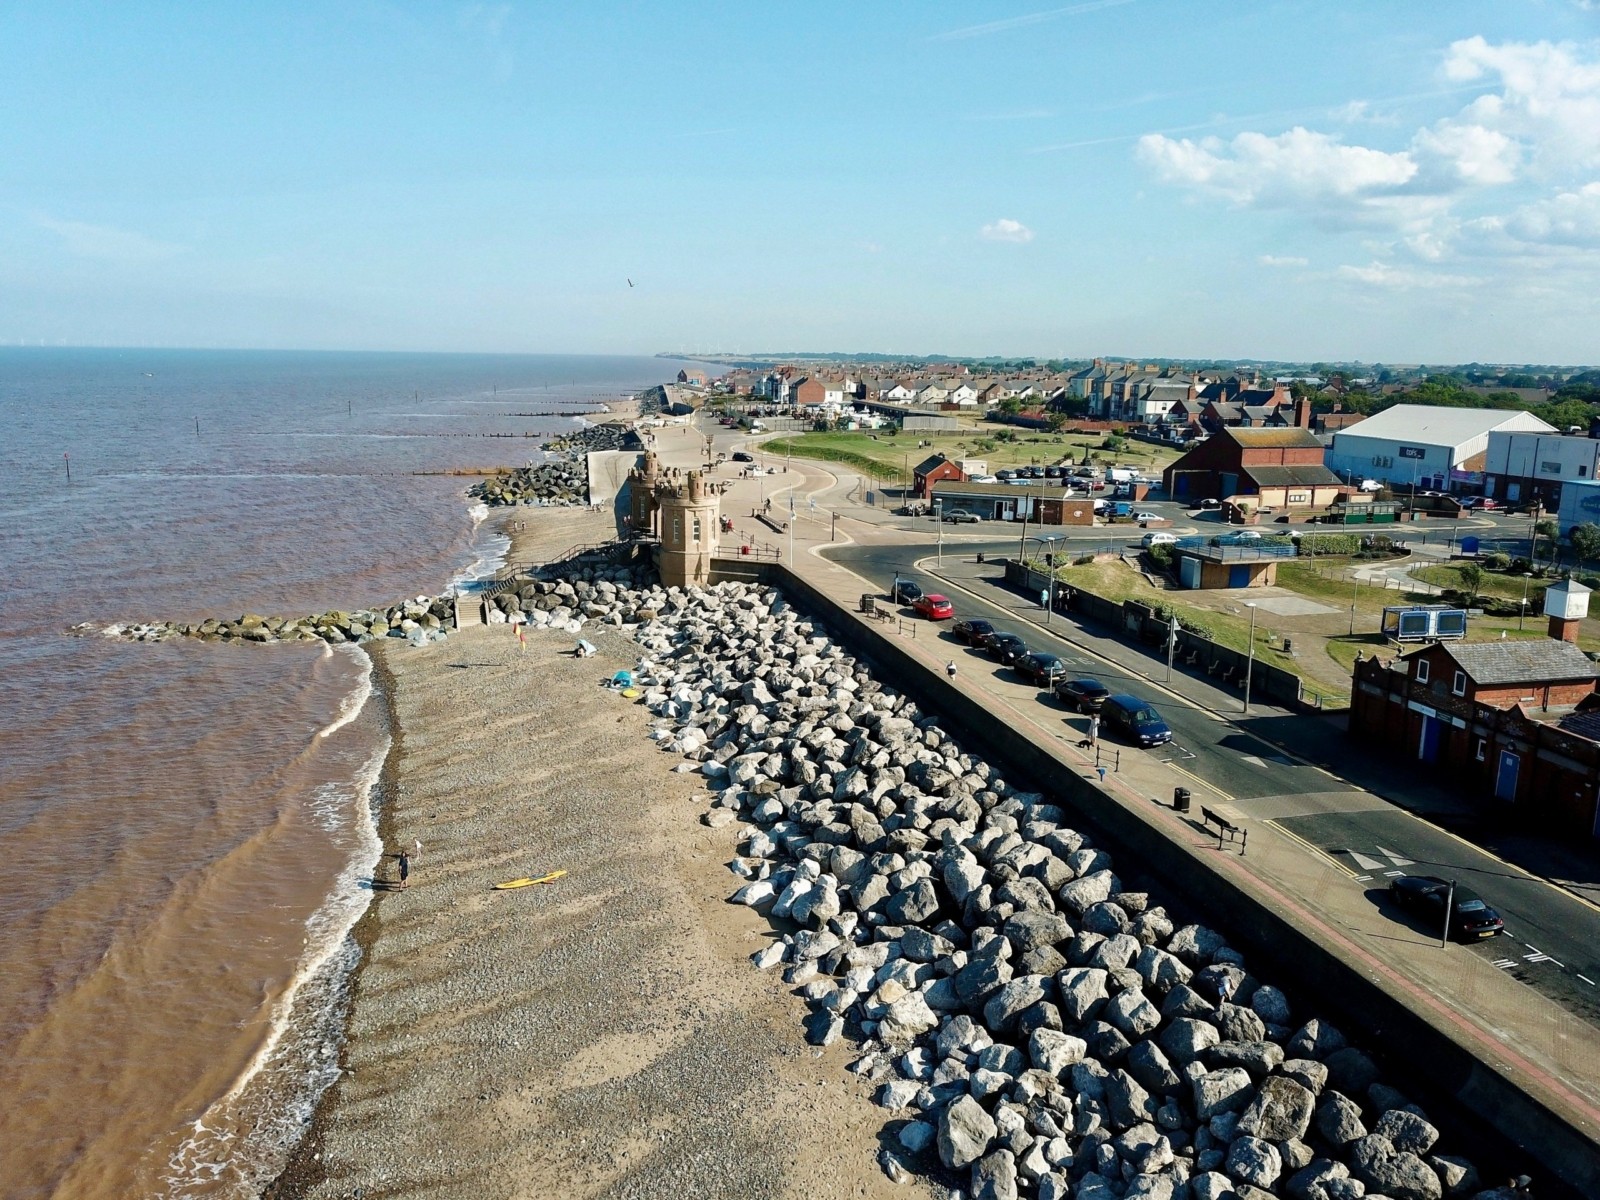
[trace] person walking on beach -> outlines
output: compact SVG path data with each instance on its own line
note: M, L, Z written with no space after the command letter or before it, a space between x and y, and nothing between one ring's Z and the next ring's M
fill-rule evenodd
M398 854L399 887L404 888L409 887L408 880L410 863L407 852L403 849Z

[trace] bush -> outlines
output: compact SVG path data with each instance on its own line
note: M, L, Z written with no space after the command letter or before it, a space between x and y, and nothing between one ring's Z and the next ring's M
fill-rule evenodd
M1511 559L1509 569L1512 573L1519 574L1529 573L1532 568L1532 562L1526 557L1518 556Z
M1508 553L1496 551L1481 555L1479 561L1485 569L1493 571L1506 571L1512 562Z
M1318 555L1354 555L1360 550L1360 540L1357 535L1348 533L1326 534L1303 535L1298 541L1298 553L1305 556Z
M1124 440L1113 433L1105 437L1101 444L1101 448L1109 452L1116 453L1121 451L1124 447Z
M1093 554L1086 554L1076 557L1073 561L1074 565L1086 565L1093 564L1095 560Z
M1146 553L1151 562L1159 569L1163 571L1170 570L1173 562L1173 555L1170 545L1164 544L1157 544L1148 548Z

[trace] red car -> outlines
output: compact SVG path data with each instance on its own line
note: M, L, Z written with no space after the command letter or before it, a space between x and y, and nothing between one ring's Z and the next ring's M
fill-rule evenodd
M949 599L939 594L925 594L917 599L912 606L915 611L930 620L950 619L954 617L954 607Z

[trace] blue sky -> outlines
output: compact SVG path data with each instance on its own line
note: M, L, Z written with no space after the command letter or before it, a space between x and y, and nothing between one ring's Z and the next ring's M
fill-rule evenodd
M1095 0L1046 8L1027 3L150 4L7 4L0 18L0 342L567 352L862 350L902 353L1597 363L1600 342L1600 0Z

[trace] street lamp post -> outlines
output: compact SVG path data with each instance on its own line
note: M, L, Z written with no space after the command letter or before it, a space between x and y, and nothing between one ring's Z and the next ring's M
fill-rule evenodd
M1533 577L1531 572L1523 572L1524 587L1519 609L1519 632L1523 631L1526 612L1526 606L1528 602L1528 590L1530 581Z
M1244 685L1243 712L1247 715L1249 711L1250 695L1254 653L1254 631L1257 606L1255 602L1250 602L1246 605L1250 610L1249 643L1245 681Z
M1167 646L1166 682L1171 682L1178 627L1177 619L1174 612L1169 611L1168 615Z
M1359 591L1359 575L1353 575L1353 583L1352 600L1350 610L1350 617L1349 634L1353 637L1356 617L1357 596Z
M1057 537L1053 535L1045 539L1047 545L1046 556L1046 564L1049 574L1049 580L1048 587L1049 591L1048 602L1046 609L1046 625L1050 625L1051 615L1053 610L1056 582L1056 565L1054 547Z
M934 516L936 523L936 531L938 551L938 563L942 568L942 528L943 524L942 511L943 499L934 499Z

